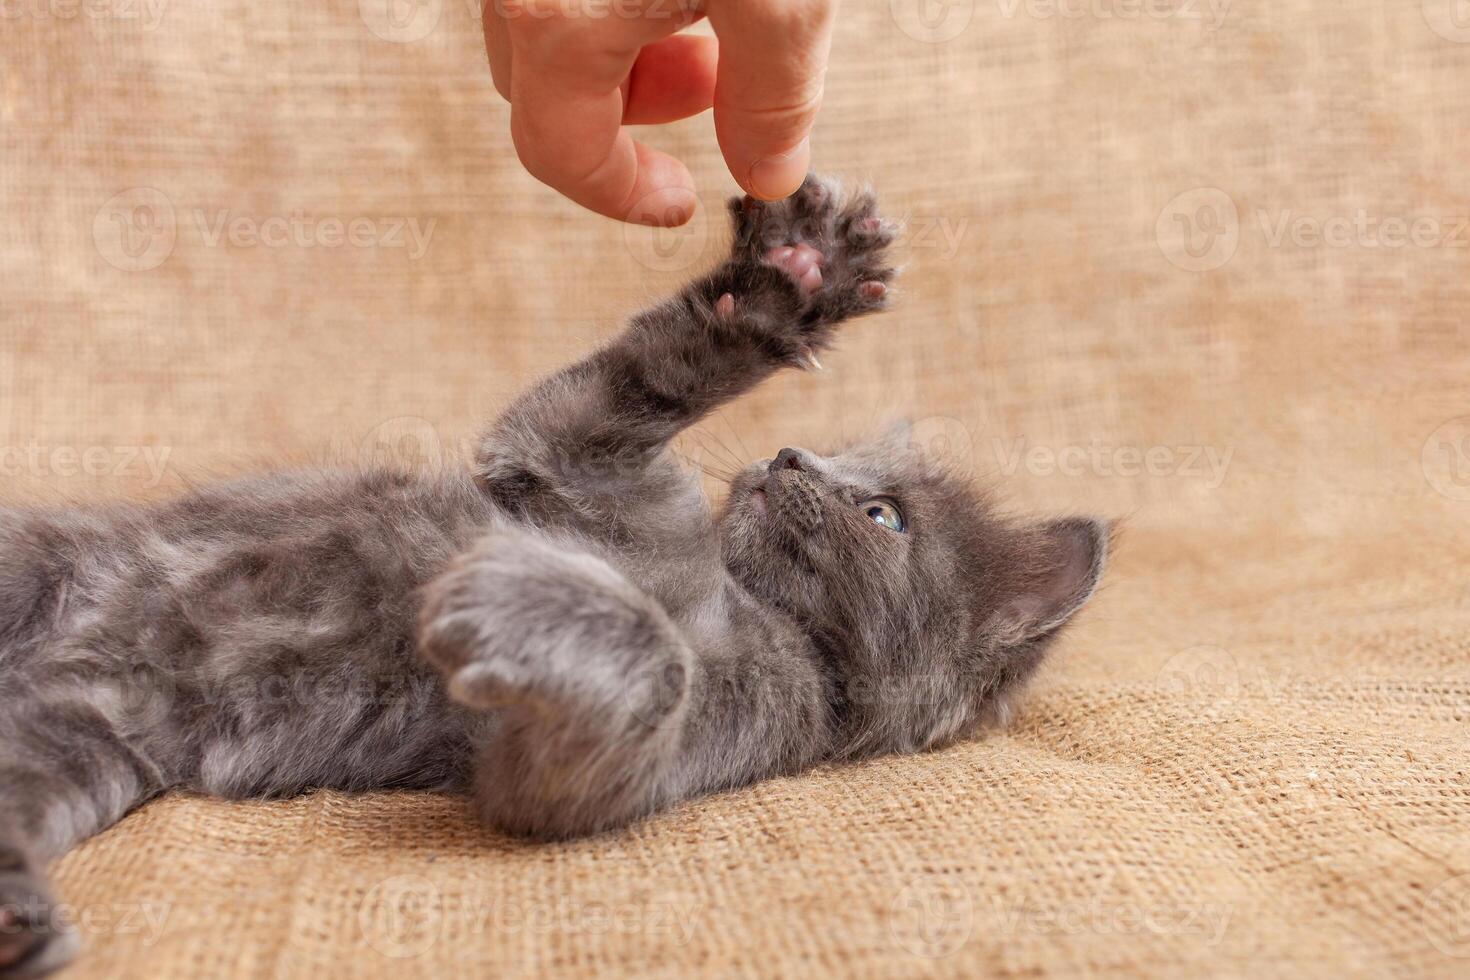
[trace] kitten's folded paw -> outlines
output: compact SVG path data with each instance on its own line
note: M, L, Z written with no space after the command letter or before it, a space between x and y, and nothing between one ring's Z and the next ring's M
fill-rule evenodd
M0 870L0 979L11 980L43 976L67 964L77 953L80 943L76 933L63 918L45 883L35 874L23 868Z
M443 673L449 698L485 715L491 725L471 736L477 741L475 784L479 811L490 824L512 833L544 839L576 837L627 824L655 808L681 735L694 668L693 655L663 608L600 556L538 535L506 529L488 536L427 588L418 639L423 656Z
M549 732L585 739L638 737L675 724L685 703L691 657L665 612L605 561L586 553L562 549L535 536L506 532L486 538L476 550L428 588L419 631L420 653L443 673L450 698L474 709L506 711Z
M735 286L716 300L715 313L725 321L743 316L789 321L787 336L779 337L791 347L785 359L803 366L814 366L814 352L829 342L833 328L842 321L885 308L895 270L887 263L886 250L893 240L894 229L879 216L873 194L864 190L845 197L836 181L810 175L795 195L782 201L761 202L749 197L732 199L729 205L736 230L731 264ZM794 308L781 312L770 298L769 270L780 271Z

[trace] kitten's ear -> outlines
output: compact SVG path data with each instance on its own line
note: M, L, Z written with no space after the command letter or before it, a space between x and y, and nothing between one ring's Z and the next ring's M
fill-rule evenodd
M996 626L1005 643L1018 643L1039 638L1061 627L1091 596L1101 576L1107 553L1110 531L1106 522L1088 518L1070 518L1048 523L1037 529L1036 552L1017 594L1005 603L996 615Z

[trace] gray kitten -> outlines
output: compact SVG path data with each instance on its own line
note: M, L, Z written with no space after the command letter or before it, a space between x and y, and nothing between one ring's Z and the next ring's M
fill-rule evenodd
M469 473L434 477L398 472L284 474L197 492L167 505L64 513L0 509L0 975L43 973L70 958L76 938L53 913L43 864L169 788L236 798L290 796L316 787L470 789L485 820L515 834L558 839L616 828L680 800L834 760L915 751L965 735L998 713L1099 579L1107 533L1098 521L1073 519L1028 526L999 519L972 490L892 437L826 457L792 448L740 472L718 517L667 447L676 434L785 366L810 364L844 320L882 309L892 271L882 259L891 236L866 193L843 200L833 185L811 178L789 201L731 201L736 238L729 260L667 302L642 314L611 344L532 388L492 425Z

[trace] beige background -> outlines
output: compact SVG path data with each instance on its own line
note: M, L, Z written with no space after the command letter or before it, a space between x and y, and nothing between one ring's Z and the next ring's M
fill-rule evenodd
M453 798L320 796L267 806L160 800L58 865L61 893L85 918L84 976L582 975L591 972L901 975L1356 972L1461 975L1470 963L1470 577L1470 189L1470 12L1450 0L1148 1L848 0L815 143L819 168L871 181L908 228L901 304L850 331L822 376L784 376L691 435L685 450L714 464L861 433L901 411L1021 509L1124 516L1129 527L1100 597L1044 674L1012 732L938 753L783 780L688 805L623 834L563 847L523 846L479 830ZM655 234L581 213L519 170L484 62L474 0L426 0L387 19L385 0L298 3L17 0L0 8L0 467L6 499L50 502L152 496L283 461L352 463L388 452L452 466L477 425L531 378L576 356L715 255L725 231L704 212L687 232ZM705 116L647 137L688 160L710 207L730 191ZM251 236L297 218L302 238L268 245Z

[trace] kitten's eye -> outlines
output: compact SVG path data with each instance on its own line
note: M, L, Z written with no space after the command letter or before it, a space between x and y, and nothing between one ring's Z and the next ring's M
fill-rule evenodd
M892 501L885 498L875 498L861 502L858 506L868 518L879 524L896 532L903 532L905 528L904 519L897 507Z

